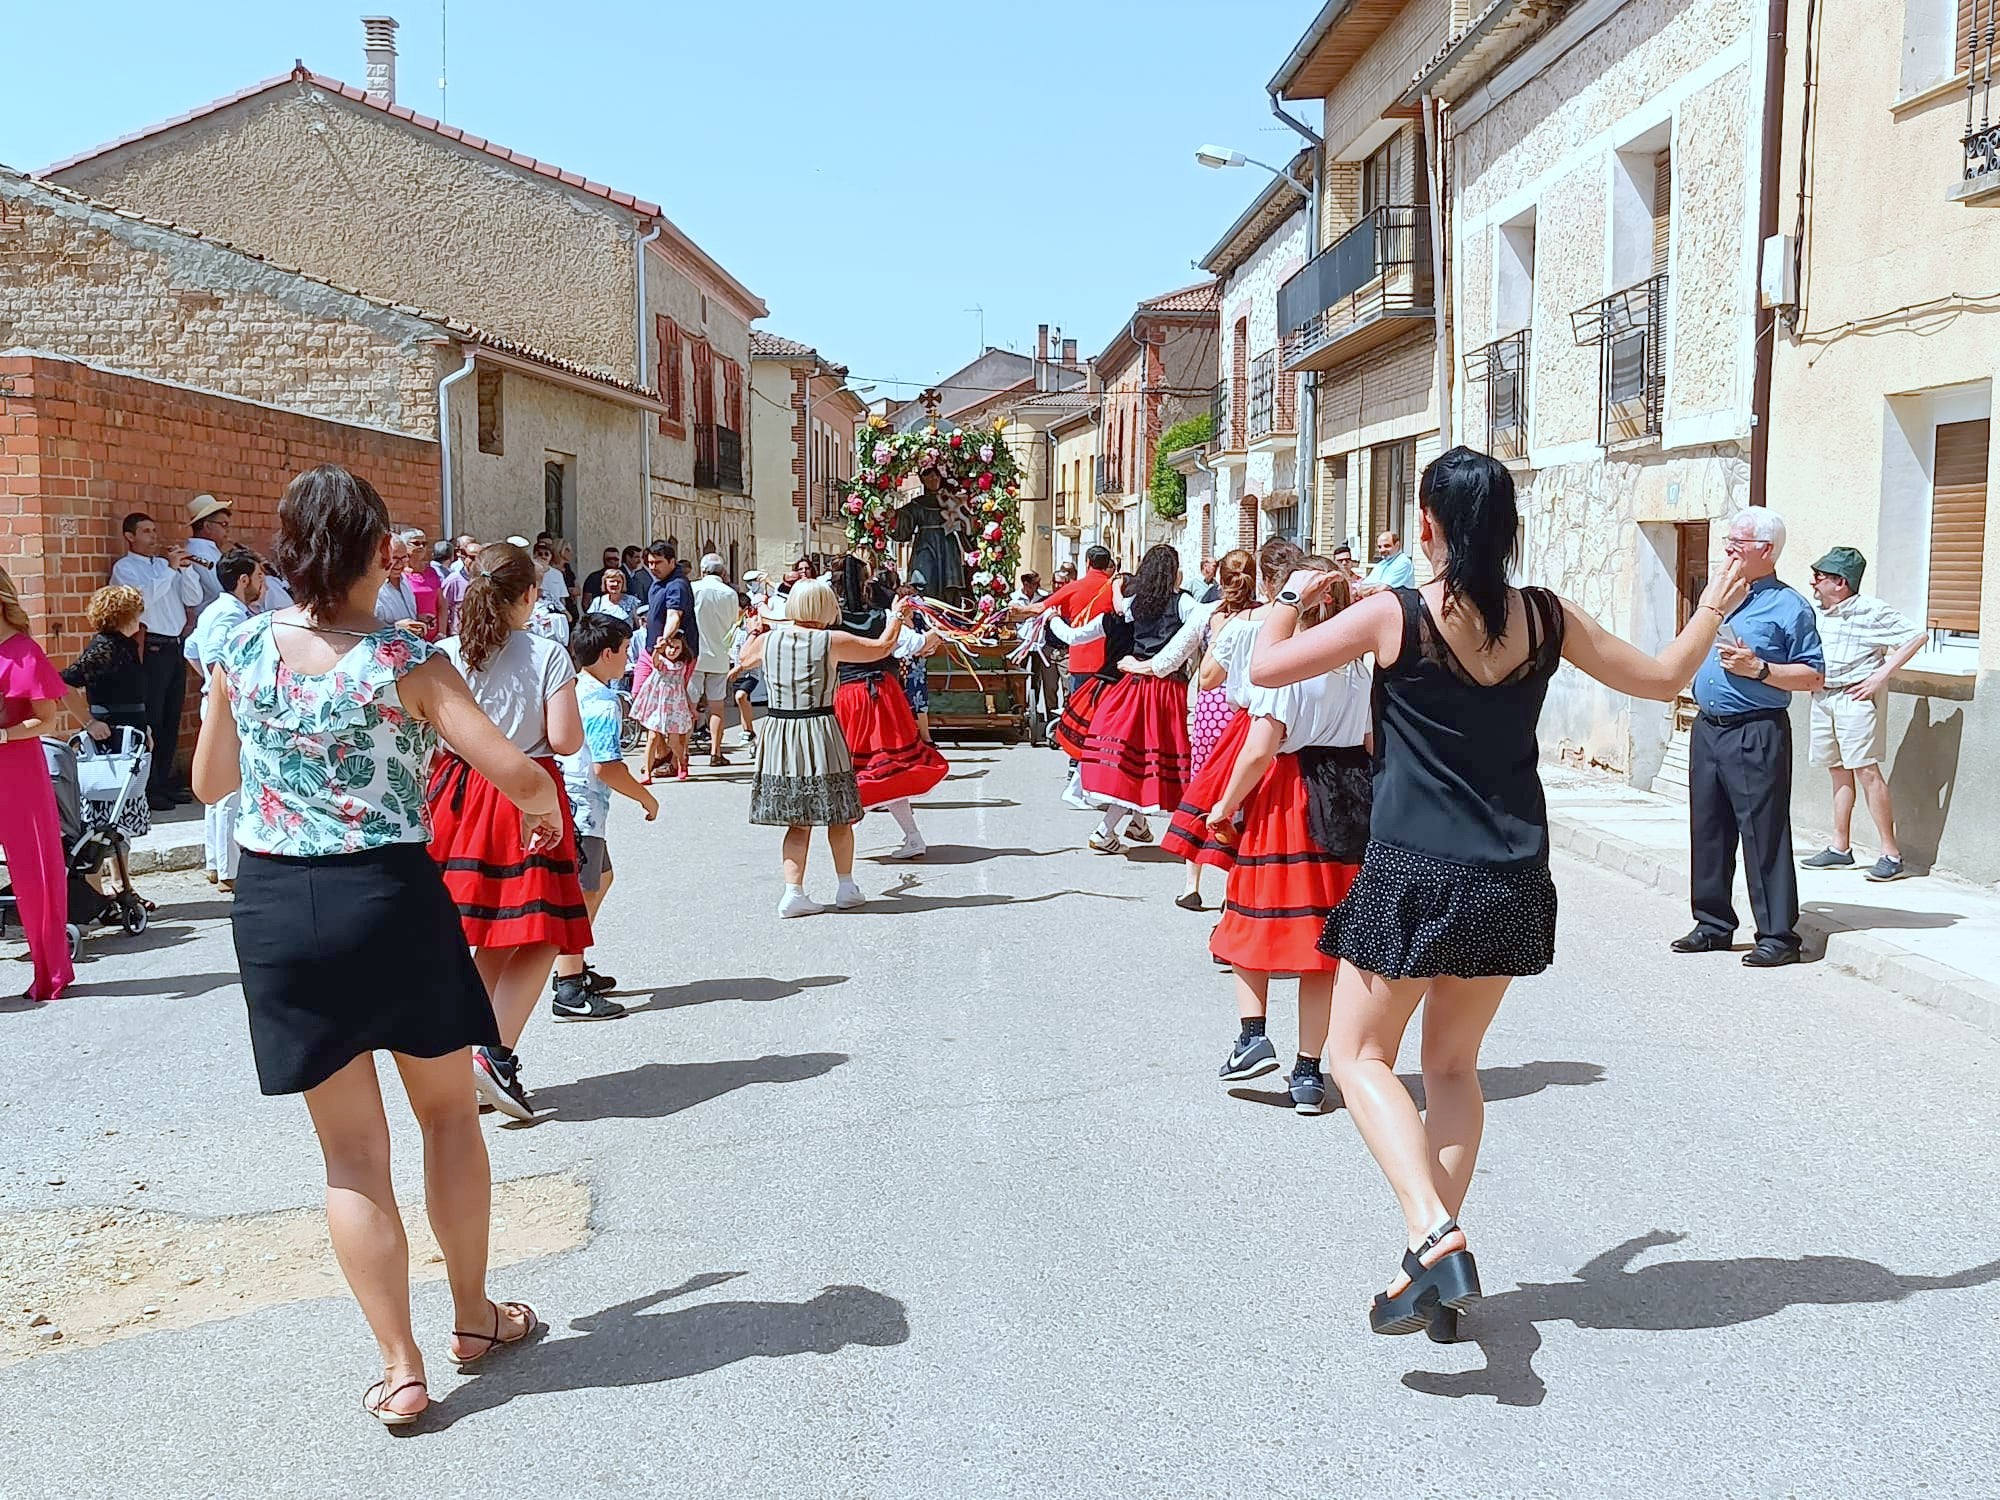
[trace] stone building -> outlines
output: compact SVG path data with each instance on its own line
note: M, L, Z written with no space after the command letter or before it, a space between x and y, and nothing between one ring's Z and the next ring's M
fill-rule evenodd
M1210 406L1216 357L1220 284L1210 279L1144 300L1093 363L1102 392L1094 502L1099 513L1098 533L1123 566L1134 566L1151 546L1163 542L1181 546L1182 537L1199 534L1184 518L1169 520L1154 513L1149 494L1160 438L1168 428ZM1184 548L1198 560L1198 549Z
M1790 525L1786 576L1803 587L1808 565L1831 545L1854 545L1870 560L1862 588L1888 600L1930 633L1929 643L1881 699L1888 717L1891 781L1904 851L1918 869L1938 861L1984 881L2000 880L2000 785L1989 769L2000 762L2000 586L2000 525L1989 502L2000 474L1992 433L2000 350L1991 315L2000 305L2000 173L1987 156L2000 129L1976 113L1995 68L1992 41L1973 32L1974 0L1913 1L1905 7L1868 7L1788 33L1779 203L1788 239L1763 277L1778 326L1772 382L1769 500ZM1796 816L1809 827L1829 826L1829 777L1805 765L1806 738L1797 735Z
M370 37L373 93L302 68L50 168L46 177L146 214L159 215L327 277L461 320L633 389L634 400L609 397L600 389L522 380L500 359L447 392L447 423L469 453L452 474L456 523L490 535L546 529L569 537L585 556L600 546L669 533L686 545L750 546L754 525L744 435L750 323L768 310L653 204L418 114L394 102L393 29Z
M1093 393L1085 391L1077 408L1055 417L1046 427L1056 477L1051 569L1067 561L1082 571L1084 551L1100 542L1094 493L1098 454L1099 405Z
M846 550L844 518L840 511L839 484L854 474L857 430L868 413L861 397L846 385L848 368L827 359L811 346L761 330L751 330L751 372L750 431L752 444L757 547L754 566L767 571L780 571L803 553L837 557Z
M1298 430L1303 376L1282 367L1278 291L1310 258L1306 198L1286 178L1275 175L1199 264L1220 286L1217 361L1211 368L1215 433L1208 446L1207 466L1212 472L1204 504L1197 504L1191 487L1188 515L1195 563L1275 537L1299 538L1302 526L1298 480ZM1301 151L1288 170L1303 183L1309 181L1310 155Z
M1075 510L1074 503L1063 495L1064 472L1059 458L1060 434L1081 421L1087 428L1097 420L1098 398L1084 387L1064 390L1047 390L1016 398L1003 409L1010 422L1004 434L1020 468L1021 570L1036 572L1046 583L1058 561L1075 556L1075 547L1067 545L1070 534L1059 529L1058 516ZM1074 341L1069 341L1067 357L1074 364Z
M1425 123L1403 96L1412 75L1446 38L1455 12L1454 0L1374 0L1360 4L1329 0L1267 86L1273 101L1320 101L1323 139L1315 153L1312 257L1278 289L1283 368L1311 374L1314 424L1310 535L1319 546L1350 538L1364 551L1384 529L1409 539L1414 530L1416 485L1421 468L1441 450L1439 235Z
M1387 107L1447 122L1441 171L1452 323L1447 353L1452 437L1501 456L1514 468L1523 507L1522 572L1557 588L1648 652L1676 633L1721 549L1721 518L1748 501L1756 329L1764 10L1746 0L1632 0L1565 7L1498 0L1433 51ZM1684 785L1684 709L1633 702L1567 670L1553 683L1543 721L1545 746L1628 774L1638 784Z

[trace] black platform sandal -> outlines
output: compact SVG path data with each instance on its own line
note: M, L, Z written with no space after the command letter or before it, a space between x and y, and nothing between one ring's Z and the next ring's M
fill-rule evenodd
M1377 1293L1370 1311L1371 1330L1378 1334L1393 1335L1413 1333L1428 1326L1441 1309L1455 1312L1475 1302L1481 1294L1476 1264L1469 1250L1454 1251L1427 1266L1421 1257L1459 1229L1455 1219L1448 1219L1413 1250L1405 1250L1401 1264L1410 1284L1393 1296Z

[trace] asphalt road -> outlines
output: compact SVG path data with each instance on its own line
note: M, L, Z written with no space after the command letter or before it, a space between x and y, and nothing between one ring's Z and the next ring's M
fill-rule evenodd
M659 824L617 814L618 878L599 953L636 1008L615 1024L531 1027L522 1055L548 1117L490 1133L497 1176L573 1173L593 1192L588 1243L499 1273L496 1290L534 1301L552 1326L545 1340L462 1379L436 1358L430 1426L399 1440L357 1412L373 1351L353 1304L338 1295L33 1358L0 1371L0 1496L975 1496L1992 1495L2000 1492L2000 1184L1992 1040L1847 977L1808 968L1754 975L1726 956L1669 956L1686 915L1667 899L1564 860L1559 966L1513 992L1487 1045L1488 1142L1467 1220L1488 1289L1460 1347L1370 1336L1363 1315L1401 1249L1394 1206L1344 1113L1309 1120L1214 1078L1235 1026L1226 983L1204 957L1208 918L1174 908L1179 868L1080 852L1090 819L1059 806L1060 765L1048 752L967 748L921 818L935 846L922 867L867 863L896 840L884 818L862 825L864 910L778 923L775 836L746 826L744 773L667 788ZM187 877L156 877L161 921L141 939L97 938L76 991L54 1007L0 1012L0 1261L11 1214L132 1201L202 1218L316 1205L319 1163L301 1105L256 1094L222 902ZM436 1284L419 1290L419 1321L441 1345L449 1306ZM414 1128L398 1126L399 1176L416 1183ZM1293 1015L1280 997L1272 1033L1287 1048Z

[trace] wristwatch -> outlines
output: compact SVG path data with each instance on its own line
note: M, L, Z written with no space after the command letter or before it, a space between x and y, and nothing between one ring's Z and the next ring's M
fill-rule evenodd
M1767 681L1771 674L1772 666L1770 662L1760 659L1759 669L1754 680L1761 682Z
M1297 590L1288 587L1280 591L1275 598L1274 603L1292 608L1296 610L1301 607L1301 597Z

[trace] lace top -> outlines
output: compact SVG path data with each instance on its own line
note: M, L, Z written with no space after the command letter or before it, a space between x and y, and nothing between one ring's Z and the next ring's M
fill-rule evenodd
M241 805L236 824L237 843L248 851L296 857L319 857L429 840L422 774L437 737L429 724L402 708L397 685L403 674L428 659L436 648L408 632L387 628L360 637L327 673L306 674L286 666L276 648L273 614L260 614L247 621L224 643L220 659L241 744Z
M1374 702L1376 732L1371 839L1457 864L1493 867L1546 862L1548 845L1545 799L1538 773L1537 724L1549 681L1561 659L1564 620L1558 598L1544 589L1522 589L1529 649L1521 665L1497 684L1485 685L1467 673L1440 632L1418 589L1395 589L1404 611L1404 635L1396 662L1376 668Z

